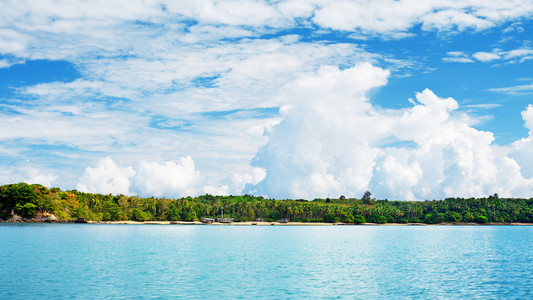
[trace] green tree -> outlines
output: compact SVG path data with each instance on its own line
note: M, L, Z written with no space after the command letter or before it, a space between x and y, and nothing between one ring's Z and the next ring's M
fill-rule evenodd
M370 191L366 191L363 196L362 199L363 203L366 204L371 204L372 200L371 196L371 192Z
M37 209L36 205L32 203L27 203L23 204L21 203L17 203L14 210L16 214L21 216L24 218L31 218L35 217Z
M387 218L383 216L379 215L378 215L372 214L374 215L370 215L368 219L371 223L383 224L387 223Z
M134 221L138 221L142 222L147 221L149 220L149 216L143 211L138 208L134 208L132 211L132 217Z
M477 223L484 224L488 223L488 218L486 216L482 215L478 215L475 220L476 222Z
M327 223L335 223L339 222L339 218L336 216L330 213L326 213L323 218L323 221Z
M361 224L366 223L366 218L365 220L364 216L357 214L359 215L354 215L354 223L357 224Z
M0 187L0 219L6 219L11 217L11 214L17 204L21 205L20 207L24 206L27 203L31 203L35 204L36 200L36 195L34 189L29 184L25 183L20 183L16 184L5 185Z

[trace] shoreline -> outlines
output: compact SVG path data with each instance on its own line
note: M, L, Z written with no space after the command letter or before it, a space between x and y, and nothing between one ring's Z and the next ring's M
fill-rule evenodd
M334 223L312 222L289 222L285 223L275 222L244 222L222 223L212 222L214 223L204 223L196 221L192 222L180 221L147 221L143 222L133 221L88 221L89 224L113 224L136 225L202 225L225 226L473 226L485 226L489 225L504 226L508 225L515 226L532 226L533 223L489 223L485 224L473 223L440 223L436 224L414 223L387 223L383 224L375 223L364 223L360 224L348 223Z
M533 226L533 223L489 223L485 224L475 223L439 223L435 224L415 223L387 223L383 224L375 223L361 223L363 224L345 223L301 222L289 222L285 223L275 222L243 222L221 223L214 222L212 223L205 223L197 221L190 222L184 221L143 221L145 222L127 220L121 221L95 221L77 222L71 221L51 222L34 220L36 221L22 221L0 221L0 223L10 223L14 224L33 223L68 224L96 224L119 225L196 225L229 226L490 226Z

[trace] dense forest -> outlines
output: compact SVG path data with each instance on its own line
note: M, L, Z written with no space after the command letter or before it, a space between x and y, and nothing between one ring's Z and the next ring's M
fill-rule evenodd
M233 218L236 222L253 221L260 217L266 221L277 221L285 217L293 222L366 223L424 223L428 224L449 223L533 223L533 199L515 199L501 198L496 194L486 198L451 198L443 200L423 201L393 201L372 199L370 192L366 192L361 199L346 198L342 195L339 199L291 200L277 200L247 195L239 196L220 196L206 195L176 199L158 198L143 198L138 196L110 195L83 193L75 190L63 191L58 188L49 188L35 184L18 183L0 186L0 220L13 220L13 215L28 220L44 214L53 214L60 222L80 218L96 221L116 221L125 220L148 221L196 221L203 217L217 218L223 212L225 217Z

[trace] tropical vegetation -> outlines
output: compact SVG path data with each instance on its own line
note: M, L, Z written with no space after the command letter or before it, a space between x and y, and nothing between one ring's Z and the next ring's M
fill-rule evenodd
M0 186L0 220L11 220L14 214L29 221L39 214L47 213L55 215L61 222L80 218L97 221L117 221L124 220L147 221L196 221L203 217L212 218L219 217L223 211L224 217L233 218L236 222L253 221L260 218L266 221L275 221L285 218L295 222L366 223L424 223L428 224L449 223L533 223L533 199L500 198L497 194L482 198L448 198L443 200L421 201L400 201L378 200L372 198L370 192L366 192L360 199L341 197L337 199L291 200L278 200L249 195L231 196L216 196L207 194L203 196L174 199L120 195L84 193L74 190L63 191L58 188L49 188L36 184L19 183Z

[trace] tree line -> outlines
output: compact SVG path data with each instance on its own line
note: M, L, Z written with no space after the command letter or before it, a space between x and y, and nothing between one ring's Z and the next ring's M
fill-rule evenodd
M66 221L80 218L96 221L117 221L124 220L147 221L196 221L203 217L212 218L219 217L223 211L224 217L233 218L236 222L253 221L260 218L268 222L286 218L293 222L366 223L424 223L428 224L451 223L533 223L533 199L500 198L497 194L482 198L448 198L443 200L421 201L400 201L378 200L372 198L370 192L366 192L360 199L341 197L337 199L291 200L277 200L248 195L230 196L216 196L207 194L203 196L174 199L118 195L108 195L85 193L74 190L63 191L58 188L49 188L36 184L19 183L0 186L0 220L10 220L14 214L26 219L31 219L43 213L53 213L59 220Z

